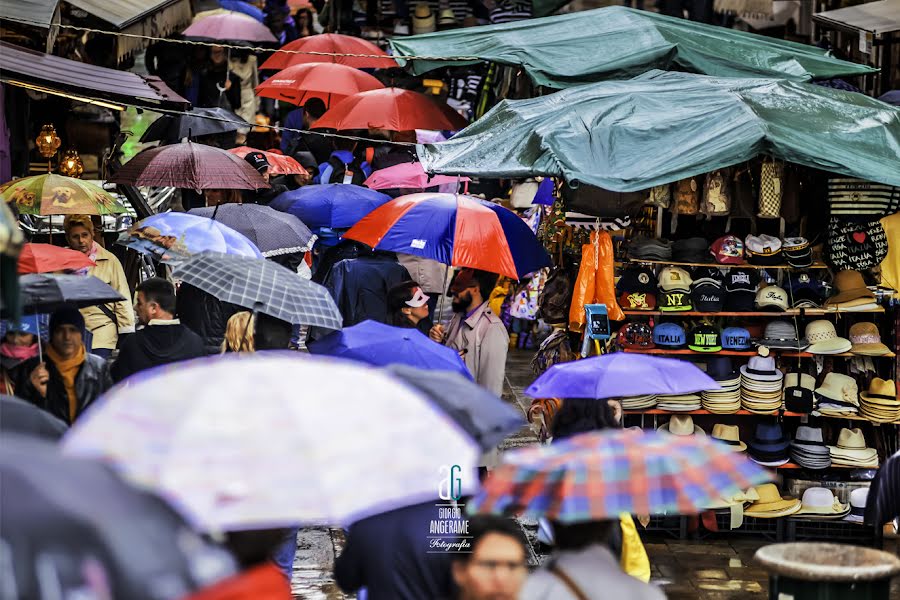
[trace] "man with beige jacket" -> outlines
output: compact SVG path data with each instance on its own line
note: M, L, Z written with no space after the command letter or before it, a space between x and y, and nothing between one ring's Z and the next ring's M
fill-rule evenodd
M107 359L117 346L119 334L133 333L135 329L133 309L130 290L121 264L117 257L94 241L94 226L89 215L68 215L64 221L65 236L69 247L85 254L95 262L95 266L88 268L85 274L94 276L111 286L124 297L124 301L84 308L80 310L84 318L86 328L92 333L92 342L90 352Z

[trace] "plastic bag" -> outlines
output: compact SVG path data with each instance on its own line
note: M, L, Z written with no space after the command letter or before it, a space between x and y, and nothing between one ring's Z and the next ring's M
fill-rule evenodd
M569 315L569 330L583 332L585 323L584 304L606 304L609 320L624 320L625 316L616 301L614 274L614 250L610 234L605 231L596 231L591 233L591 243L582 246L582 260L572 297Z

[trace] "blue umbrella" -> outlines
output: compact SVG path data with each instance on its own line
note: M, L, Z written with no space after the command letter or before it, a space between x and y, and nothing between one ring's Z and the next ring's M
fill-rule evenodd
M255 19L260 22L264 22L264 14L261 9L246 2L239 0L219 0L218 3L224 9L245 14Z
M401 364L424 369L452 371L462 374L471 379L471 375L457 352L433 341L415 329L394 327L371 320L366 321L333 333L309 344L308 348L311 353L342 357L377 366Z
M259 258L263 257L259 249L245 236L220 222L200 216L175 212L169 212L150 216L136 223L119 237L117 243L145 254L152 254L164 260L182 259L201 252L213 252Z
M577 361L557 364L546 371L524 391L533 398L590 398L599 399L625 397L649 394L685 394L720 389L719 384L690 362L641 354L619 352Z
M368 188L349 184L323 184L306 186L279 195L268 205L277 210L295 215L310 228L346 229L351 227L373 210L391 200L389 196Z

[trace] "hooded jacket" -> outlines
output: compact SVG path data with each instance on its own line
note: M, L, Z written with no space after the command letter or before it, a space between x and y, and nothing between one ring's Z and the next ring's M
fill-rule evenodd
M121 345L119 356L111 368L111 375L114 382L118 382L140 371L157 366L204 356L207 354L202 338L175 319L173 320L152 320L147 326L124 339Z

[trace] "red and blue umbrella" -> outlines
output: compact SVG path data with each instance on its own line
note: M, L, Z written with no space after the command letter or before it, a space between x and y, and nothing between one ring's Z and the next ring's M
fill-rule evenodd
M527 224L513 212L498 205L473 197L459 194L419 193L400 197L374 210L352 227L344 236L378 249L404 253L432 259L447 265L478 269L518 279L541 268L550 266L550 259L543 247Z
M367 188L350 184L323 184L305 186L298 189L280 194L268 205L274 209L294 215L309 227L313 229L321 228L340 229L350 228L372 211L391 200L390 196Z

